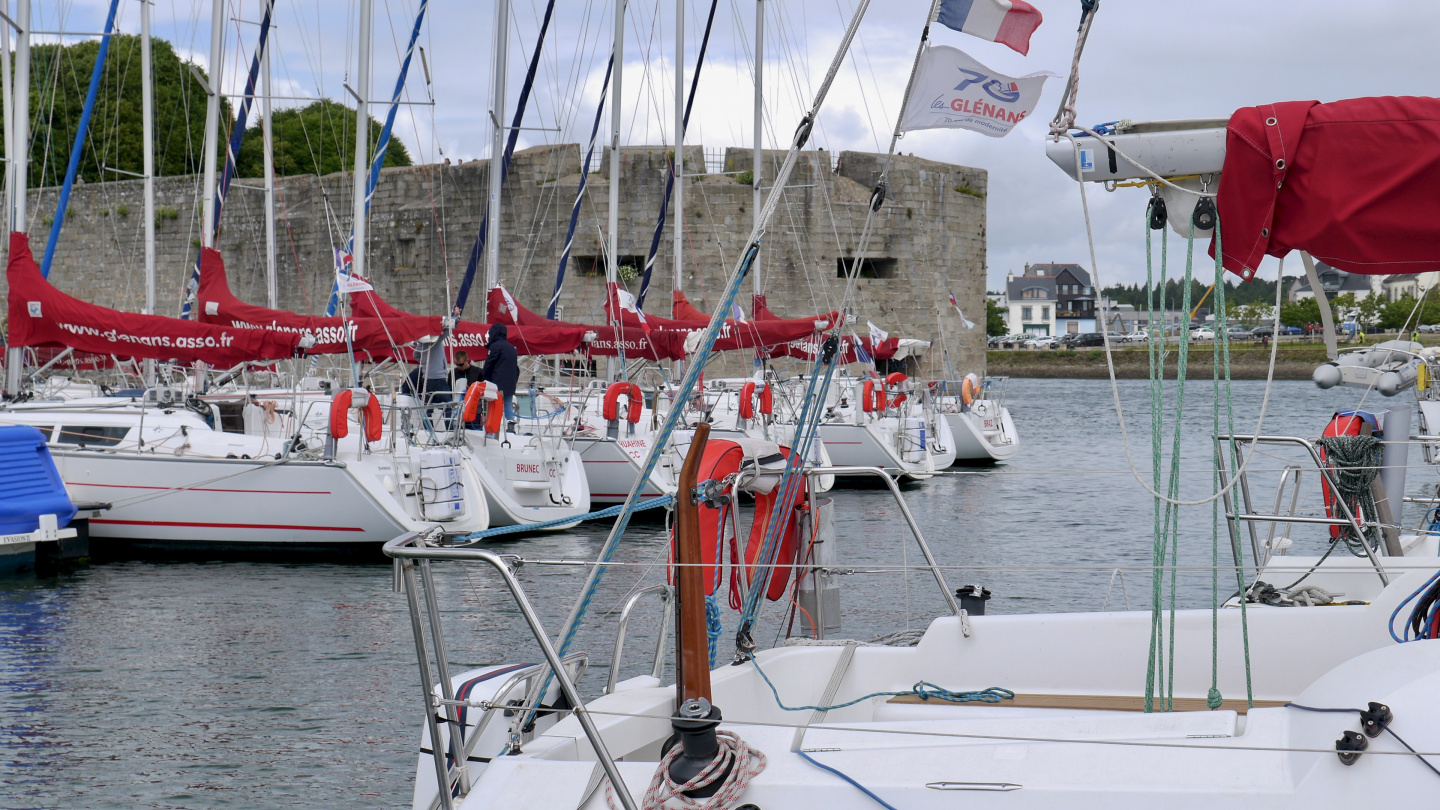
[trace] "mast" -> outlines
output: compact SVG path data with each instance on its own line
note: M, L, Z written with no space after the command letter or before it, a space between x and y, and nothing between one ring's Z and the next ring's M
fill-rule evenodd
M262 123L265 230L265 250L267 293L267 304L272 309L278 308L278 274L276 262L275 203L275 189L273 152L271 60L268 44L263 48L262 61Z
M676 292L682 290L684 216L685 167L683 154L686 130L684 70L685 62L685 41L684 12L685 0L676 0L675 84L674 88L675 106L675 142L672 169L675 175L674 251L673 288Z
M141 40L142 124L144 246L145 250L144 263L146 294L144 314L154 314L156 302L154 196L154 132L153 79L150 3L143 0L140 4ZM153 385L155 365L153 359L146 359L143 364L145 386Z
M373 0L360 0L359 39L356 85L357 104L353 186L352 199L353 204L352 225L353 240L351 266L351 274L364 276L366 272L365 259L367 239L366 228L366 182L368 162L368 105Z
M0 97L3 101L4 118L3 123L3 139L5 154L12 158L5 165L5 181L4 216L7 232L13 215L13 175L16 167L24 162L13 159L15 153L13 137L13 122L10 113L12 103L10 27L0 23ZM8 1L4 8L8 13Z
M617 280L619 212L619 183L621 167L620 154L621 119L623 98L621 94L624 58L624 16L627 0L616 0L614 24L614 40L612 49L614 64L611 81L611 133L608 202L606 277L606 289L607 301L611 287ZM617 379L617 358L607 358L607 379ZM613 311L617 307L611 307L610 322L611 327L618 327L621 321L619 312Z
M7 149L10 198L12 209L10 213L10 226L13 231L26 232L29 143L30 31L30 0L16 0L16 60L12 106L5 117L15 150ZM11 348L7 351L5 391L12 396L19 392L23 367L23 349Z
M492 77L492 151L489 169L489 196L487 216L491 228L486 247L486 291L498 286L499 266L500 197L503 184L503 169L506 131L504 125L506 93L509 0L496 0Z
M759 223L763 204L762 185L763 163L763 60L765 9L763 0L756 0L754 68L754 117L752 171L752 227ZM757 297L763 293L761 274L761 255L758 247L751 269L752 279L752 294Z
M214 247L217 227L216 214L216 155L218 143L220 100L222 89L225 0L213 0L209 63L209 82L204 140L202 201L203 221L201 232L202 247ZM187 302L193 293L186 291Z

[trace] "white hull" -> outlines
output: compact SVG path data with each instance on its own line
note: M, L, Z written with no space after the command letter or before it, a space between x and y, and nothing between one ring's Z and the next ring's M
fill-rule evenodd
M1394 644L1386 627L1397 605L1435 572L1435 537L1410 538L1406 564L1391 566L1392 583L1384 588L1365 560L1289 556L1284 571L1320 564L1312 583L1367 604L1316 607L1227 606L1219 609L1216 686L1224 703L1207 711L1212 657L1211 610L1187 610L1174 613L1174 711L1143 712L1152 621L1149 611L938 618L915 647L856 646L850 656L843 646L795 646L760 652L757 659L775 692L754 665L721 666L710 677L724 727L764 753L767 764L740 797L745 804L806 810L870 810L878 805L857 784L896 807L939 810L967 806L1045 810L1061 807L1229 809L1255 803L1291 810L1325 807L1421 807L1440 794L1440 778L1386 733L1369 741L1369 751L1350 767L1338 760L1333 744L1343 731L1361 728L1356 713L1311 713L1284 704L1357 710L1379 700L1395 712L1391 727L1422 753L1440 749L1440 643ZM462 808L524 807L530 810L600 810L608 806L604 789L586 795L596 763L576 718L567 716L525 743L520 755L495 756L507 735L497 731L469 767L473 786L455 805ZM638 677L586 705L636 802L653 776L674 707L675 687ZM879 693L908 691L921 680L952 690L1010 689L1016 697L991 703L891 698ZM418 761L417 809L434 796L433 760ZM781 705L848 704L825 713L784 710ZM1248 665L1242 639L1242 622L1248 623ZM853 784L812 763L840 770ZM1246 707L1247 682L1253 690L1254 707Z
M906 462L891 446L891 436L873 421L863 425L844 423L821 423L819 427L821 439L831 460L836 466L878 467L891 474L915 480L922 480L931 477L935 470L934 462L927 453L923 462Z
M979 410L974 409L966 413L943 413L944 419L955 439L955 457L952 463L1003 462L1013 458L1020 448L1020 441L1009 411L1001 405Z
M469 431L469 445L462 450L462 457L480 482L486 497L492 527L544 523L572 518L577 521L590 511L591 499L589 485L579 453L563 447L553 452L543 450L537 437L508 435L509 448L496 439L483 440L479 432ZM560 524L557 529L574 524Z
M645 455L648 450L648 441L642 436L628 437L623 436L618 440L577 437L574 445L581 460L590 490L590 498L593 504L616 504L625 500L642 472ZM640 496L649 498L675 492L675 487L668 474L668 466L658 466Z
M115 506L91 521L91 537L170 542L208 542L286 544L348 543L383 543L406 526L358 482L343 465L295 461L267 466L264 462L230 459L152 458L52 448L52 454L73 501L109 502Z

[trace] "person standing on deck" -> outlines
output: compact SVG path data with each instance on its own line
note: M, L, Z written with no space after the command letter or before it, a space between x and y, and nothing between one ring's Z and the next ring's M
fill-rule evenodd
M504 324L493 324L488 334L487 341L488 354L483 370L482 377L484 381L494 383L503 396L504 412L507 422L513 423L519 418L514 406L514 398L519 375L517 350L508 340L508 330Z

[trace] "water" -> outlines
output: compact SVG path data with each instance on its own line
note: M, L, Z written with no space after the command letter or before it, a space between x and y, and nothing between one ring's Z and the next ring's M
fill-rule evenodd
M172 808L408 807L422 713L405 598L392 592L388 565L151 559L95 564L62 577L0 580L0 807ZM1107 381L1016 379L1008 400L1025 445L1009 465L934 480L905 493L952 586L978 581L995 591L991 612L1027 612L1148 606L1153 502L1128 473ZM508 594L487 569L439 566L437 572L453 667L539 659ZM929 573L856 573L844 579L845 636L863 638L906 626L919 627L944 608ZM637 524L615 567L606 579L576 647L591 653L592 666L581 687L593 694L604 684L618 608L633 587L662 581L662 525ZM916 565L920 558L887 491L849 488L836 494L842 566ZM1316 436L1334 410L1355 405L1354 393L1276 382L1265 432ZM1200 498L1209 492L1210 383L1190 383L1182 438L1183 498ZM519 575L548 628L559 626L586 573L578 567L526 564ZM502 550L531 559L592 559L605 535L598 529L509 541ZM1120 384L1136 465L1151 466L1147 383L1127 380ZM1181 565L1208 565L1211 558L1211 508L1192 507L1182 511ZM657 610L643 606L632 627L622 678L648 671ZM1237 430L1253 431L1264 383L1243 381L1234 388ZM1180 581L1181 605L1208 606L1212 585L1209 571L1187 571ZM1413 457L1409 492L1433 491L1435 474ZM1257 508L1268 509L1273 495L1274 472L1257 473ZM772 604L762 621L761 644L773 643L783 616ZM1296 531L1298 551L1322 548L1321 534ZM1312 512L1319 486L1313 477L1304 488ZM1277 470L1281 463L1266 457L1255 465ZM1228 543L1221 535L1220 561L1229 561Z

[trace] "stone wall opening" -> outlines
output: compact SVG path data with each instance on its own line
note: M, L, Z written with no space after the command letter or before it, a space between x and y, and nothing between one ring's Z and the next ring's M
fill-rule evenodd
M859 262L859 278L870 279L887 279L896 277L898 273L898 260L893 258L869 258L853 259L838 256L836 278L848 278L856 262Z

